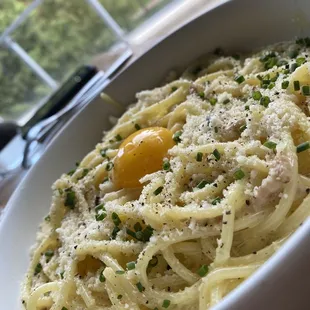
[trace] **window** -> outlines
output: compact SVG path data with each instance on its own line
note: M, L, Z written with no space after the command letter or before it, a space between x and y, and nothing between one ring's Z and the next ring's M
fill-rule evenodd
M0 118L18 120L28 111L49 95L78 67L83 64L88 64L93 59L117 45L123 47L119 49L122 53L127 46L125 35L142 23L157 11L163 7L172 0L76 0L72 1L56 0L2 0L0 6L0 51L0 106Z

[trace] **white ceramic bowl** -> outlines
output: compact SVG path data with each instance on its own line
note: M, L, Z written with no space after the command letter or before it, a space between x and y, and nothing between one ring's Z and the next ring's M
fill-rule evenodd
M142 89L154 87L163 79L169 70L184 67L199 56L219 46L232 51L248 51L254 48L276 42L310 34L310 1L306 0L234 0L226 3L206 13L171 35L151 49L117 77L104 90L118 101L124 104L131 102L136 92ZM19 297L20 284L29 263L29 248L35 241L35 237L40 221L49 210L51 197L51 185L62 173L71 169L76 161L81 159L100 140L103 130L109 128L108 115L117 113L111 106L103 103L100 99L96 99L79 113L69 125L54 139L41 159L31 170L10 200L0 225L0 309L7 310L21 309ZM310 263L310 222L306 222L290 239L281 250L266 263L262 268L224 299L216 308L217 310L230 309L244 310L249 309L309 309L308 300L308 287L310 287Z

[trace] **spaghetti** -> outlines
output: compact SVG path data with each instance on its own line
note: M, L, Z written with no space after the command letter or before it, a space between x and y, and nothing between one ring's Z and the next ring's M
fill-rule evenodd
M309 216L310 169L309 154L310 127L309 121L310 85L309 39L300 39L295 42L278 44L253 55L238 57L211 55L188 68L180 78L153 90L143 91L137 94L137 103L131 106L112 129L104 135L103 141L78 164L75 170L63 175L54 183L51 211L43 222L31 258L31 263L22 288L23 302L27 310L45 309L56 310L79 309L207 309L214 305L260 267Z

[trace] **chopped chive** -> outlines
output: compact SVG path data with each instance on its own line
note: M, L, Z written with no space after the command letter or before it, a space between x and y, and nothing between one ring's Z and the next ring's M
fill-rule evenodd
M104 268L100 273L99 277L99 281L101 282L105 282L106 279L104 275L103 276Z
M205 187L208 183L206 180L203 180L199 182L197 186L197 188L201 189Z
M265 69L270 69L277 65L278 61L279 60L275 57L272 57L268 59L264 64Z
M244 76L241 75L236 77L235 78L234 80L239 84L243 83L245 80Z
M305 37L304 39L303 37L303 43L306 47L310 47L310 38L309 37Z
M89 170L90 169L84 168L82 174L82 179L84 177L88 174Z
M305 85L301 87L301 91L304 96L309 96L310 94L310 86L306 85Z
M115 137L116 142L117 141L121 141L122 139L121 135L119 134L118 133Z
M289 85L289 81L283 81L281 87L282 85L282 89L287 89Z
M199 276L204 277L208 272L208 266L206 265L202 265L198 270L197 272Z
M279 74L278 72L275 76L270 79L271 82L276 82L277 78L278 80Z
M126 229L126 233L130 236L136 239L137 239L136 233L133 231L127 228Z
M163 164L163 170L167 170L166 171L170 170L170 162L169 161L165 161Z
M216 197L211 203L213 205L215 205L221 201L221 198L220 197Z
M139 292L143 292L145 289L141 283L142 282L138 282L137 284L136 282L136 287L138 288Z
M125 274L125 271L121 270L116 270L115 272L116 274L121 275Z
M267 84L267 85L271 83L270 76L270 74L268 74L264 76L262 82L261 80L261 84Z
M64 279L64 271L63 271L59 273L61 279Z
M140 241L143 241L144 235L143 231L137 231L136 233L132 232L136 235L133 237Z
M65 190L66 192L66 196L64 204L65 206L71 208L69 209L74 209L75 205L75 199L76 201L75 192L71 190L73 189L71 189L70 188Z
M181 142L181 140L180 136L182 135L182 131L178 131L174 133L173 136L173 140L177 143Z
M157 196L158 195L162 192L163 188L163 186L161 186L157 188L153 193L153 194Z
M177 90L177 88L178 87L174 86L172 87L171 88L172 93L173 92Z
M296 152L299 153L304 151L310 148L310 144L309 142L305 142L300 144L296 147Z
M221 157L221 155L217 149L214 149L213 154L217 162Z
M261 56L260 59L261 62L265 62L269 59L276 56L275 52L271 51L273 52L268 51L268 52Z
M246 124L245 124L241 126L240 126L239 130L241 133L247 128Z
M51 258L54 254L54 251L52 250L47 250L44 254L47 258Z
M259 91L254 91L252 95L252 98L255 100L260 100L262 96L261 92Z
M96 215L95 217L96 221L101 221L105 219L107 215L105 212L103 212L101 213Z
M246 112L247 111L251 109L250 108L247 104L245 107Z
M266 141L263 145L268 148L271 149L275 149L277 145L275 142L270 141Z
M65 307L62 307L61 310L69 310Z
M293 82L294 88L295 92L296 91L300 90L300 82L299 81L295 81Z
M266 74L263 78L262 83L269 84L271 82L270 78L270 74Z
M169 307L171 302L170 301L170 300L165 299L162 304L163 309L164 308L168 308Z
M83 179L87 174L88 174L89 170L90 169L84 168L81 175L78 179L79 180Z
M234 177L237 181L238 180L242 179L245 175L245 174L240 168L234 172Z
M105 169L107 170L105 171L109 171L113 168L114 164L112 162L108 162Z
M135 124L134 126L136 130L140 130L141 128L139 124Z
M123 296L120 294L117 296L117 299L120 299L118 300L122 299Z
M229 99L225 99L223 102L223 104L227 104L231 101Z
M306 37L304 38L300 38L296 40L296 44L298 44L306 47L310 47L310 38Z
M126 265L128 270L132 270L135 269L136 264L134 263L136 262L128 262Z
M203 157L203 153L199 152L196 154L196 161L201 162Z
M263 96L260 100L260 104L264 106L264 107L268 107L268 106L270 102L270 98L267 96Z
M100 204L95 207L95 212L97 213L102 210L104 210L105 212L104 204Z
M205 96L204 92L199 92L198 95L202 100L203 98L204 100Z
M38 263L35 268L34 271L34 275L36 275L40 273L42 271L42 267L41 263Z
M120 228L116 226L113 228L113 230L111 236L112 239L115 239L116 238L117 234L120 230Z
M153 234L154 229L149 225L142 231L142 241L146 242L150 240L150 239ZM136 235L139 233L141 232L137 232Z
M210 98L209 101L212 106L213 106L217 103L217 99L215 98Z
M291 64L290 68L290 72L293 73L296 69L298 67L297 63L292 63L294 64Z
M300 66L306 62L306 59L303 57L298 57L300 58L296 58L296 62L298 66Z
M218 127L214 127L215 134L216 133L218 133Z
M134 224L134 229L137 233L137 231L141 231L142 230L142 226L141 226L140 222L136 222L138 223Z
M102 157L106 157L107 155L106 156L107 149L102 149L100 150L100 154Z
M70 170L67 174L67 175L71 176L75 173L76 169L74 169Z
M149 265L150 267L154 267L158 264L158 260L157 256L153 256L151 260L149 261Z
M275 83L271 82L273 83L271 83L268 85L268 89L271 89L275 87Z
M48 215L43 219L48 222L49 222L51 218L50 219L50 215Z
M118 225L122 222L121 221L117 213L115 212L113 212L111 218L112 216L112 220L115 226L120 226Z

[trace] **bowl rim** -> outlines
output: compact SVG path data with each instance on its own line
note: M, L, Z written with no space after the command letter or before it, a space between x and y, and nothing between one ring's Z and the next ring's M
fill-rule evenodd
M303 223L303 225L294 232L280 249L265 262L258 270L224 298L220 303L213 308L217 310L232 309L232 307L243 301L246 295L258 292L259 286L264 284L265 280L271 277L277 278L277 274L282 266L286 264L290 261L296 261L296 252L305 242L309 242L310 228L310 219ZM170 38L183 31L198 20L202 18L212 10L219 9L229 3L234 2L241 2L241 0L225 0L218 4L215 4L195 18L194 19L183 24L176 30L168 34L162 39L159 40L131 63L120 71L104 88L108 91L113 85L114 81L116 81L126 72L130 72L130 69L138 63L145 59L147 59L150 52L155 53L161 46L165 42ZM39 162L44 160L44 155L43 155L38 162L30 169L25 177L16 189L7 204L0 219L0 233L4 233L5 220L12 215L15 203L22 194L20 194L21 190L27 182L33 178L33 175ZM82 114L87 105L77 113L55 136L49 143L44 152L45 155L51 148L59 137L78 116Z

